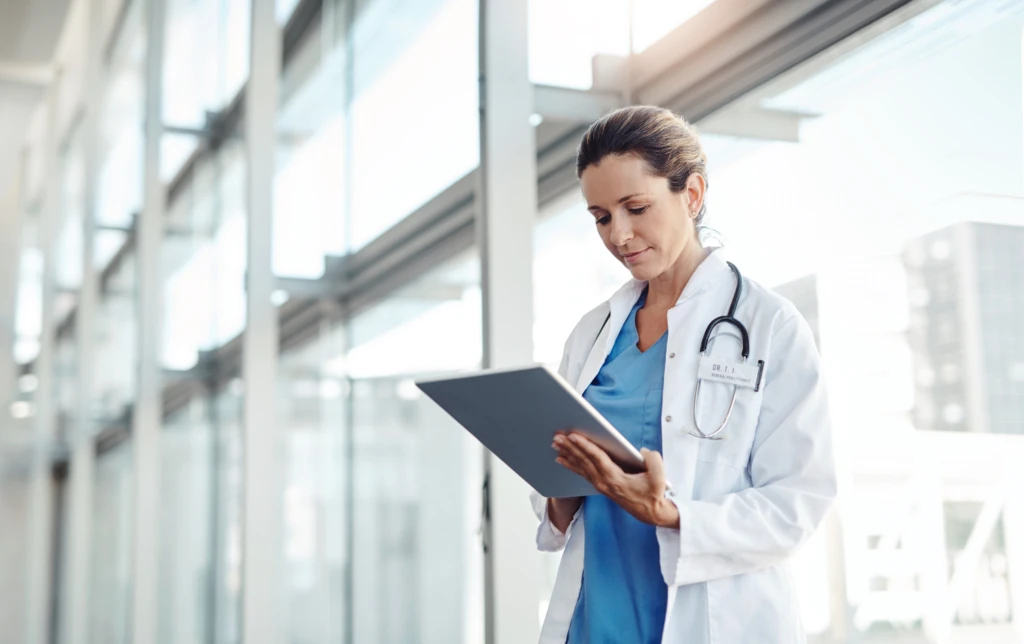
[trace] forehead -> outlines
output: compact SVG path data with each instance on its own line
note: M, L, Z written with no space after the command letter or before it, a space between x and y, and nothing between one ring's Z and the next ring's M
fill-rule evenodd
M645 161L638 157L631 155L626 156L617 155L605 157L599 164L588 167L581 175L581 187L583 194L589 205L605 206L617 203L619 199L627 195L668 189L668 180L654 175Z

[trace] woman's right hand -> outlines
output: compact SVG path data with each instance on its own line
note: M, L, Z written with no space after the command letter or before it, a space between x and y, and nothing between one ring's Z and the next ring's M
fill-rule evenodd
M547 509L549 519L555 528L563 534L566 532L571 522L582 502L583 497L568 497L566 498L549 498L547 502Z

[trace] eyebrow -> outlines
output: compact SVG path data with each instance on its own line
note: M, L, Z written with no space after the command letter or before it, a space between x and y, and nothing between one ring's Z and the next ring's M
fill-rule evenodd
M618 202L620 204L625 202L635 197L639 196L643 196L648 193L635 193L633 194L627 195L619 199ZM588 211L593 211L596 209L601 209L601 207L599 206L592 205L588 207Z

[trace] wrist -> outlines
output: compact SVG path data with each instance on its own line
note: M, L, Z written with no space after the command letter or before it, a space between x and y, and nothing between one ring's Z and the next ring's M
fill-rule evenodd
M655 511L655 525L659 527L672 528L678 529L680 526L680 513L678 507L671 501L666 498L661 498L657 500Z

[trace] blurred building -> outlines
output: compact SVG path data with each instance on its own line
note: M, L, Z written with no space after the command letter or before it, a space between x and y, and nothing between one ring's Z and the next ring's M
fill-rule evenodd
M1024 330L1016 321L1024 306L1024 226L963 222L910 241L904 254L913 309L909 331L916 369L915 423L918 427L945 430L1024 434Z

